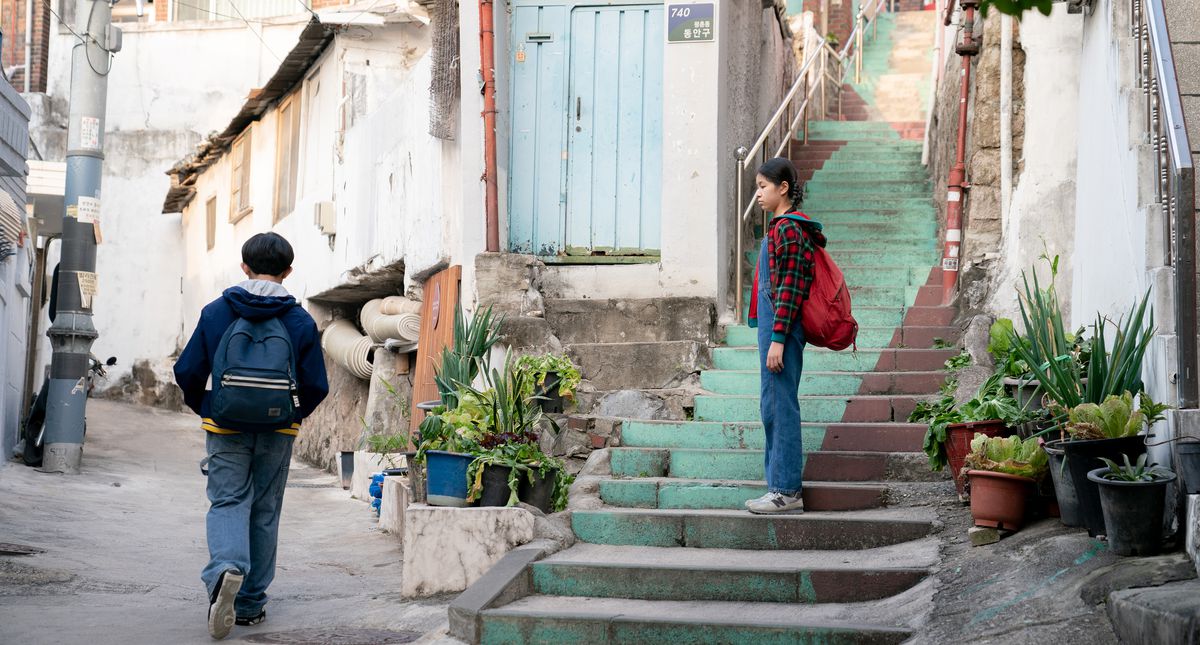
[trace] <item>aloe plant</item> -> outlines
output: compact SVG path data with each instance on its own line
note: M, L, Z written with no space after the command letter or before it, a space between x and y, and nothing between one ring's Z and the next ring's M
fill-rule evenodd
M442 349L439 364L435 366L435 382L438 388L441 401L448 409L454 409L458 404L459 384L469 384L473 382L480 370L481 361L498 341L500 337L499 329L501 320L495 317L491 307L468 318L460 306L456 311L452 344Z
M1103 473L1099 476L1105 479L1113 481L1136 482L1150 482L1162 479L1169 472L1153 463L1147 465L1147 455L1142 453L1134 465L1130 463L1128 455L1122 454L1124 465L1119 465L1112 460L1105 458L1100 458L1108 468L1108 472Z
M1035 272L1031 289L1028 275L1023 273L1024 292L1019 293L1019 306L1026 336L1019 336L1015 330L1008 330L1010 346L1015 357L1025 363L1041 385L1041 389L1063 409L1071 409L1083 403L1099 403L1111 395L1119 395L1126 391L1137 393L1144 389L1140 373L1146 351L1155 331L1153 310L1149 303L1149 289L1128 317L1121 316L1115 324L1116 332L1110 346L1107 331L1110 321L1098 314L1092 327L1093 337L1089 343L1082 343L1078 335L1066 332L1054 285L1043 290Z

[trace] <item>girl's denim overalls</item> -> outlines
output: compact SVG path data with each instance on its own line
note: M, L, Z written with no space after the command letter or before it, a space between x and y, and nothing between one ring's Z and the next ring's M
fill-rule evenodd
M804 454L801 431L801 419L798 394L803 362L804 334L799 320L795 321L784 343L784 370L778 374L770 372L766 365L768 351L772 341L775 311L772 299L768 252L768 240L764 238L759 254L757 308L761 382L760 412L765 432L765 466L766 480L770 491L797 497L801 489Z

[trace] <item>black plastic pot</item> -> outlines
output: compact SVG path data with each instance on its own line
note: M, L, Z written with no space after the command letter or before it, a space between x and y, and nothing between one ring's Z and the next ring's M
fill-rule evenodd
M355 453L352 451L341 451L339 457L339 470L341 483L343 490L348 490L352 487L354 468L354 459Z
M561 382L561 376L556 372L547 372L540 391L536 394L541 397L538 401L543 412L550 413L562 413L564 409L564 401L559 390Z
M1182 441L1176 444L1176 467L1182 488L1187 495L1200 494L1200 442L1192 441Z
M1105 466L1100 458L1107 458L1119 464L1123 463L1121 455L1127 455L1132 464L1145 450L1144 436L1139 435L1125 438L1076 441L1068 441L1061 445L1065 452L1066 466L1074 485L1082 524L1093 537L1105 534L1105 525L1098 486L1088 478L1088 472Z
M557 470L552 470L544 477L535 472L533 473L534 481L530 483L528 474L522 474L518 490L518 496L520 501L538 508L546 513L552 512L553 496L557 474Z
M407 466L407 473L412 497L411 499L412 503L423 504L427 502L427 496L425 470L424 464L415 461L416 452L405 452L404 454Z
M481 495L478 501L478 505L488 507L506 506L510 496L510 490L508 484L508 479L511 472L510 466L485 465L482 478L483 484Z
M1163 517L1167 485L1176 479L1176 474L1166 470L1161 478L1150 482L1131 482L1106 480L1101 475L1109 471L1107 466L1088 472L1088 480L1097 485L1106 527L1106 536L1110 551L1123 556L1152 556L1160 553L1163 539Z
M1069 472L1064 465L1065 452L1062 446L1067 440L1058 440L1044 443L1044 449L1049 458L1049 468L1062 524L1069 527L1079 527L1083 525L1079 509L1077 496L1073 480Z
M429 412L443 404L439 398L434 400L426 401L417 403L416 407L423 412L424 416L428 416Z

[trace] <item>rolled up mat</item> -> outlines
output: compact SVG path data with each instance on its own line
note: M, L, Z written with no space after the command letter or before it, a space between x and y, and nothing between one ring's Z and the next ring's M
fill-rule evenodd
M383 299L381 304L380 313L387 315L408 314L420 314L422 309L422 303L400 296L390 296Z
M381 300L373 300L364 305L360 313L363 328L372 339L378 343L394 338L412 342L419 340L421 322L420 315L407 313L403 314L387 315L379 313Z
M357 378L370 380L373 370L373 365L371 361L371 353L375 343L367 336L363 335L351 321L342 319L332 322L322 333L322 349L335 363L351 372Z

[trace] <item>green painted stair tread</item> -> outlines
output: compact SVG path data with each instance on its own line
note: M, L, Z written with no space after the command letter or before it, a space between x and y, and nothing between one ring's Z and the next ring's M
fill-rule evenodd
M851 607L862 609L864 605L767 603L706 601L643 600L533 595L496 609L482 611L481 641L484 645L513 644L545 645L577 642L598 645L638 643L687 643L695 645L750 643L757 645L776 645L806 643L829 645L894 645L906 640L914 633L911 628L891 626L906 624L902 614L892 623L878 624L865 622ZM880 604L879 614L890 611L881 601L874 601Z
M762 450L752 449L613 448L610 454L613 477L636 478L666 477L678 479L696 479L709 478L749 481L765 479ZM813 481L868 482L895 480L897 476L912 477L918 474L928 481L944 478L938 473L931 474L920 469L928 463L917 441L911 441L906 452L850 450L826 451L806 446L802 466L806 478Z
M890 346L892 340L897 330L896 325L864 325L860 323L857 339L861 347L871 347L882 348ZM731 325L726 328L724 346L732 348L747 347L757 347L757 328L751 328L745 325Z
M706 600L797 603L858 602L881 599L902 592L924 579L937 561L937 541L927 538L910 543L853 552L769 551L616 546L581 543L532 565L534 592L547 595L644 599L649 600Z
M743 510L701 510L639 509L607 507L599 510L577 510L572 513L572 526L580 540L591 543L644 546L780 550L857 550L897 544L927 537L934 530L935 516L926 509L904 508L838 512L812 512L799 514L755 515Z
M852 372L806 371L802 374L799 394L833 396L855 396L860 394L894 395L927 395L938 388L947 376L944 371L892 372ZM755 395L760 392L761 370L708 370L700 373L701 387L708 393L720 395Z
M765 481L658 478L605 479L599 482L600 497L607 506L633 508L705 509L743 510L745 501L764 495L768 490ZM813 511L850 511L884 507L886 503L889 489L887 484L874 482L828 482L806 481L803 488L806 509Z
M766 444L762 422L638 421L626 421L622 429L622 444L626 447L697 449L747 449L762 450ZM822 424L802 423L802 432L805 445L811 445L820 437L823 450L845 449L866 450L877 446L889 452L905 448L917 449L926 427L921 424L899 423L840 423Z

